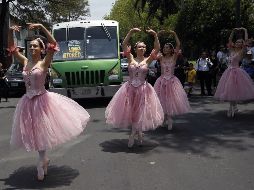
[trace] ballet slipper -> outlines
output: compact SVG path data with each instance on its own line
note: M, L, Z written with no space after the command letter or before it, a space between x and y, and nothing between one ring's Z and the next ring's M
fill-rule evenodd
M232 117L232 108L231 105L227 112L227 117Z
M48 168L50 161L49 159L46 159L43 164L44 175L47 175L48 173Z
M135 137L136 136L131 134L129 137L128 146L128 148L132 148L134 144L135 140L134 136Z
M142 132L138 134L138 146L142 146L143 144L143 133Z
M168 119L168 130L172 130L173 126L173 120L172 119Z
M44 166L43 162L39 161L37 165L37 177L38 181L43 181L44 179L44 173L43 164Z

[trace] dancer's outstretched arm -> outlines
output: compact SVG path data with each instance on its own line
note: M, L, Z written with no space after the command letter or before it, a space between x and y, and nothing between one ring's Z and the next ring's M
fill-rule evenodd
M176 61L178 55L179 49L180 51L180 46L181 44L179 39L175 31L170 30L169 33L173 35L175 39L176 43L175 51L174 56L174 60Z
M124 54L127 58L128 59L128 63L131 63L133 60L133 55L131 53L131 49L129 45L129 41L132 35L136 32L140 32L141 30L138 28L132 28L127 34L124 40L122 45L124 53Z
M147 60L147 64L150 64L153 60L157 59L157 54L159 53L160 49L160 45L157 33L153 30L149 28L149 29L145 31L154 36L154 48L151 53Z
M40 29L46 36L49 43L46 47L46 44L45 47L47 52L45 57L42 62L41 66L45 69L47 69L50 65L51 64L54 53L57 49L57 46L56 41L49 31L41 24L39 23L27 23L28 25L28 29L32 30L36 29Z
M28 60L24 55L20 53L18 48L16 46L14 42L14 38L13 33L16 32L20 32L21 26L14 25L9 28L8 39L8 47L7 51L8 51L10 56L13 55L14 55L17 60L23 65L27 64Z

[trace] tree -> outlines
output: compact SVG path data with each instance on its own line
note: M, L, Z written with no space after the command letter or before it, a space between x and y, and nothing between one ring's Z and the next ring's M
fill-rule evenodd
M6 38L3 36L7 33L4 31L7 31L8 26L8 22L6 22L6 19L8 15L9 3L13 1L14 0L2 0L1 6L0 21L1 26L0 29L0 61L1 63L5 63L6 62L6 58L4 48L5 50L4 46L5 46L7 42L6 43Z
M115 20L119 22L120 30L120 38L124 38L127 33L130 29L134 27L138 27L142 29L143 31L149 27L156 30L159 28L159 24L155 18L151 18L149 23L145 22L148 15L148 13L144 11L142 13L135 10L134 4L133 0L118 0L114 5L109 15L104 18L106 19ZM153 40L149 35L144 32L142 32L134 35L131 40L132 45L138 40L144 41L146 42L148 47L148 51L152 48L153 44Z
M8 22L6 22L6 17L10 6L10 12L13 17L18 19L15 20L21 25L25 25L28 22L36 22L44 24L47 27L51 26L54 23L82 19L89 14L88 4L88 0L73 0L71 1L53 0L2 0L2 9L0 17L0 22L2 27L0 27L0 61L4 63L6 58L4 51L6 48L4 43L5 35L8 35L4 31L8 26Z
M236 0L216 0L212 1L208 0L185 0L181 10L180 10L176 26L176 30L178 33L182 41L183 47L188 52L188 56L193 57L197 57L199 53L203 50L207 50L216 49L221 44L226 45L230 33L232 28L236 27ZM253 4L251 4L251 0L241 0L241 25L247 28L250 34L252 33L251 26L253 27L253 23L254 19L251 20L251 13L253 16Z
M42 23L46 25L50 25L53 23L69 21L74 20L82 19L89 14L88 4L88 0L74 0L70 1L54 0L17 0L17 4L13 4L13 8L11 11L13 15L21 20L32 22L38 22Z
M182 1L172 0L135 0L135 4L134 5L136 9L138 12L142 12L147 11L146 8L147 6L148 8L148 12L146 20L149 22L150 19L154 17L157 18L157 19L162 26L163 24L165 19L169 16L178 12L180 6Z

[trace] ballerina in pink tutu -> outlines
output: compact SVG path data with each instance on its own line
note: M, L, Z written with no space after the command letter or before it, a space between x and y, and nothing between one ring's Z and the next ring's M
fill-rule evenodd
M174 75L174 71L177 57L180 46L180 42L177 34L173 31L169 31L169 34L171 34L175 37L176 43L176 50L171 43L166 43L163 48L162 55L163 56L159 57L161 66L161 75L156 81L154 87L157 94L159 98L164 111L165 117L165 124L167 124L168 130L171 130L173 122L172 118L173 116L183 114L189 112L190 108L189 102L186 93L183 88L181 83L178 78ZM167 32L163 30L158 33L160 35Z
M229 62L229 66L224 72L220 80L215 93L214 97L219 100L224 101L229 101L230 105L227 114L228 117L234 117L236 112L238 111L237 106L237 102L242 101L254 99L254 86L252 80L244 69L239 68L239 63L242 59L246 49L244 45L246 40L248 37L247 30L244 28L236 28L233 29L229 38L229 45L230 51ZM245 34L244 35L245 40L241 38L237 39L234 43L232 40L234 36L237 32L243 30Z
M146 50L146 46L144 42L137 42L134 47L136 52L137 57L134 58L129 49L127 45L132 34L136 32L140 32L141 30L137 28L134 28L129 31L123 42L123 49L128 60L128 68L130 79L126 82L121 87L114 96L107 107L105 114L107 123L120 128L127 128L131 127L132 129L130 136L129 135L128 147L131 148L134 144L136 133L138 136L138 141L139 145L142 145L142 131L152 130L156 128L162 124L164 117L163 110L160 103L156 93L153 88L150 84L146 82L146 78L148 70L148 65L153 61L154 57L158 52L160 47L157 35L157 33L151 29L147 30L148 33L153 35L155 40L154 43L154 49L149 57L144 57Z
M47 173L47 168L49 163L49 159L46 155L46 150L50 149L69 140L73 137L78 136L84 129L90 117L87 111L76 103L76 102L62 95L46 91L44 85L48 68L52 60L54 53L57 49L56 41L46 28L43 25L28 23L28 29L41 29L45 34L49 43L46 48L45 44L41 38L37 38L31 41L30 44L31 60L29 60L19 52L17 47L14 46L13 37L13 31L20 31L20 26L13 26L10 28L9 41L9 52L15 56L24 67L23 72L26 88L26 93L19 101L14 114L13 125L11 139L11 145L23 148L27 151L39 151L39 159L37 167L37 179L42 181ZM46 51L46 56L42 60L41 55L43 51Z

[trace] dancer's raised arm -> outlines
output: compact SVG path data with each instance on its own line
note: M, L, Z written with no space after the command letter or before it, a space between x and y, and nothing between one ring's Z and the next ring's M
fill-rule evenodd
M16 32L20 32L20 30L21 26L14 25L9 28L8 39L8 46L7 51L9 52L8 56L14 55L17 60L23 65L27 64L28 59L23 55L19 52L19 48L17 48L14 42L14 38L13 33Z
M154 48L151 53L147 60L148 65L149 64L155 59L156 59L158 52L159 54L160 49L160 45L157 33L153 30L149 28L150 29L146 30L146 32L154 36Z
M178 55L179 49L180 51L180 46L181 44L179 39L175 31L171 30L162 30L158 32L158 36L163 36L161 35L165 34L163 35L168 34L174 35L173 36L175 40L176 44L174 51L174 55L173 53L174 58L173 58L175 62L176 60ZM171 43L172 47L173 47L173 46Z
M235 27L231 32L231 33L228 40L228 48L232 49L234 47L233 38L236 30L237 30Z
M132 61L133 57L133 55L131 53L131 49L129 45L129 41L131 37L133 34L133 33L142 31L138 28L132 28L127 34L124 40L122 45L124 53L124 54L127 58L129 63Z
M28 24L28 29L32 30L36 29L40 29L46 36L48 41L48 43L46 46L44 43L41 39L39 40L41 44L42 42L44 47L44 48L47 52L45 57L42 62L41 66L45 68L45 69L48 68L51 63L53 56L55 51L57 51L57 45L56 41L49 31L41 24L30 23L26 23Z
M180 41L175 31L170 30L169 33L173 35L175 39L176 43L174 56L174 60L176 61L178 54L178 53L180 49L180 44L181 46Z

